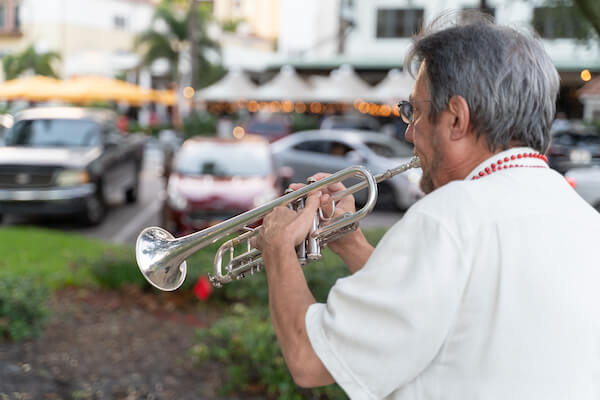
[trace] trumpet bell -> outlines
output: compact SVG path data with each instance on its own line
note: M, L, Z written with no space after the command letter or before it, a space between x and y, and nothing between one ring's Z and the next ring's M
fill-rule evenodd
M186 277L187 265L185 259L171 256L171 244L175 237L166 230L159 227L151 227L143 230L138 237L136 244L136 259L142 273L148 282L155 287L164 291L173 291L180 287L183 283Z

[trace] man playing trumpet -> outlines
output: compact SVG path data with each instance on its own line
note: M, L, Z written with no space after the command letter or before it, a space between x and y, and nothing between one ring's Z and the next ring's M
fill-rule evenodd
M295 246L306 237L318 207L328 210L330 196L344 187L339 183L308 197L304 209L298 213L280 206L267 216L253 245L261 250L267 273L272 321L287 364L297 384L308 387L338 383L352 399L599 399L600 391L600 260L596 249L600 234L600 215L577 195L562 176L549 168L544 155L550 143L549 131L554 115L559 82L558 73L538 40L529 34L493 24L480 18L438 30L429 30L416 38L405 65L419 67L410 100L398 106L408 126L405 138L413 143L423 171L421 186L426 196L409 209L373 249L359 229L329 244L329 248L343 259L352 274L335 282L324 305L315 302L296 257ZM352 197L344 198L335 208L336 215L355 209Z

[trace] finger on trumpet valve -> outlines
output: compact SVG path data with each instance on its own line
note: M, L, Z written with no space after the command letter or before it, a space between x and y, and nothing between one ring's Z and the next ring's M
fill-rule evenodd
M321 252L320 245L318 239L314 238L312 235L313 232L317 231L319 227L320 217L318 213L316 213L313 220L313 224L309 232L306 241L305 239L306 245L306 258L310 261L315 261L321 259Z
M331 209L329 218L324 216L323 208L321 206L318 210L319 217L321 221L325 222L329 222L333 217L335 212L335 201L331 200Z
M307 263L307 249L306 240L303 240L296 248L297 258L300 264L303 265ZM299 198L295 203L293 207L295 211L300 210L304 208L304 198Z

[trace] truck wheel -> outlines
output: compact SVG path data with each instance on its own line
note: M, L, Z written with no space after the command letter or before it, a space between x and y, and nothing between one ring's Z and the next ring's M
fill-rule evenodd
M132 187L128 188L125 192L125 199L127 204L132 204L137 202L138 198L138 184L136 180L136 184Z
M139 171L136 170L136 174L135 178L134 183L131 187L127 188L125 192L125 200L127 204L133 204L137 202L139 195L138 197L139 187Z
M96 194L86 199L86 202L84 214L84 220L87 225L94 226L99 225L103 220L106 214L106 205L102 195L100 193L96 193Z

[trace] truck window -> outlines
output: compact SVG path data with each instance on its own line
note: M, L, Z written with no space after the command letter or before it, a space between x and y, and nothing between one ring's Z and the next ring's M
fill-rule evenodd
M33 119L19 121L11 128L6 137L5 144L9 146L50 147L88 147L95 146L100 144L100 136L98 124L90 120L62 119Z

